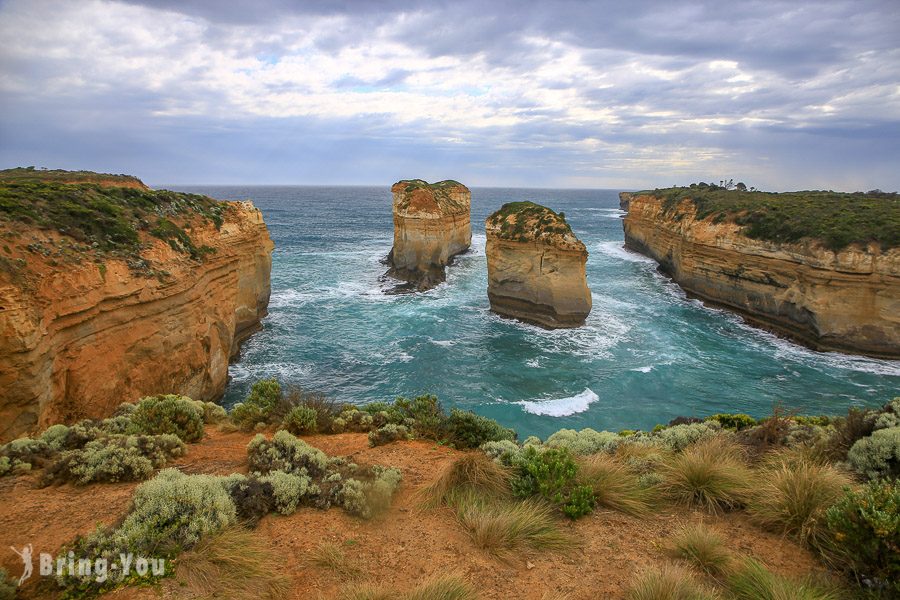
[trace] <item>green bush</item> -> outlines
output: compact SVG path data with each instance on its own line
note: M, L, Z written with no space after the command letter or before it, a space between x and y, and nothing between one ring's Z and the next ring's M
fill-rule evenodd
M718 434L722 427L715 421L685 424L680 424L665 428L652 434L650 439L652 443L672 451L679 452L698 441L708 439Z
M209 475L186 475L175 469L165 469L154 478L138 486L133 497L133 507L116 533L116 537L126 542L151 551L171 548L184 549L196 543L203 535L216 532L237 521L236 507L223 483L222 478Z
M831 540L827 552L838 564L861 580L868 580L877 587L896 594L900 594L900 483L893 481L871 482L858 491L847 488L843 498L826 511L826 521Z
M409 439L409 432L406 426L389 423L378 429L368 433L368 438L369 444L373 447L387 444L396 441Z
M562 429L553 434L546 440L545 445L552 448L564 448L577 455L588 455L604 451L612 450L620 441L618 434L607 431L599 432L589 428L585 428L580 431L569 429Z
M520 498L539 496L561 507L564 513L574 518L590 512L594 503L592 487L583 485L577 483L578 467L569 451L564 448L552 448L541 451L534 446L526 446L513 463L514 473L510 485L514 495Z
M518 457L522 450L520 446L514 442L509 440L487 442L481 445L479 449L492 459L506 466L511 466Z
M301 405L292 407L282 421L282 427L291 433L297 435L315 433L317 429L318 418L318 414L315 409Z
M273 471L261 478L262 482L271 484L275 509L283 515L291 515L303 501L316 496L320 493L319 487L312 482L311 478L305 475L297 475L280 471Z
M175 435L185 442L195 442L201 440L204 434L203 425L204 410L188 397L175 395L158 395L141 399L130 416L131 424L130 432L149 435L170 434Z
M351 514L367 519L376 515L388 507L394 493L399 486L402 478L400 471L392 467L373 467L371 480L365 481L351 478L344 481L337 493L338 504Z
M318 477L322 475L328 466L329 460L327 455L323 452L298 439L285 430L279 430L270 441L260 434L254 437L248 445L247 451L250 471L265 474L274 471L283 471L291 474Z
M443 439L445 434L445 414L436 396L430 395L422 395L411 400L399 396L394 403L394 410L405 419L411 419L415 422L412 426L417 437L439 440Z
M45 442L52 451L61 451L66 449L66 441L69 435L69 427L62 424L56 424L47 428L40 436L41 441Z
M254 383L249 394L243 403L236 404L232 410L231 417L235 424L245 430L251 430L259 423L268 423L271 416L281 400L282 396L281 385L274 379L264 379Z
M885 478L900 478L900 427L875 430L871 436L861 439L854 443L848 454L848 460L855 471L873 480Z
M573 519L576 519L592 512L595 506L596 501L592 487L587 485L580 485L574 487L563 505L562 510L565 515Z
M724 429L739 430L756 425L758 421L747 414L739 413L735 414L723 413L720 413L709 416L704 420L708 421L717 421Z
M14 600L16 595L17 583L10 578L6 570L0 567L0 600Z
M351 432L368 432L375 428L375 424L374 417L366 411L361 410L354 406L348 406L332 421L332 432L336 433Z
M516 440L516 435L514 431L503 427L494 420L471 412L457 409L452 409L444 424L444 429L449 440L457 449L469 449L476 448L487 442L495 442L505 440Z
M176 435L165 434L153 436L112 436L95 440L88 443L81 449L64 451L46 470L42 479L44 485L68 481L80 486L95 482L107 482L134 481L146 479L153 474L154 469L162 466L171 459L181 456L185 453L185 445Z
M9 442L0 447L0 476L12 474L20 474L30 472L33 466L41 467L52 455L54 451L49 444L41 439L21 438Z

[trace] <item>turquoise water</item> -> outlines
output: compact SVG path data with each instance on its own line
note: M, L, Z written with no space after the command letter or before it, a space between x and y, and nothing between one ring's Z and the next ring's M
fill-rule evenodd
M263 212L275 244L269 313L261 330L244 345L240 361L230 367L231 380L224 401L229 405L243 398L254 380L270 376L356 404L432 392L447 405L464 407L496 419L523 435L547 435L563 427L607 429L647 428L680 415L700 416L723 411L766 415L777 400L804 413L843 413L849 405L878 405L899 394L900 362L814 352L744 324L739 317L686 298L677 286L658 273L654 262L623 249L623 234L616 190L582 190L472 189L473 249L448 270L448 282L425 294L385 295L381 260L392 246L390 187L259 187L175 186L225 199L252 199ZM584 327L574 330L549 331L497 317L488 311L483 219L505 201L532 200L565 212L570 225L589 250L587 273L594 308Z

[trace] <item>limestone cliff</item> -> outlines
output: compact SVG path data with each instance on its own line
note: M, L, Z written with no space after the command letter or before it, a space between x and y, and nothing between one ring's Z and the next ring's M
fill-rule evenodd
M634 194L627 192L619 192L620 205L620 209L627 212L629 208L629 204L634 195Z
M588 254L584 245L573 233L561 214L557 214L545 207L529 202L507 203L486 220L488 280L488 294L492 310L501 315L551 328L575 327L581 325L589 314L592 304L591 294L586 282L586 262Z
M689 199L667 204L666 199L643 193L628 198L628 213L623 222L626 246L657 260L661 268L689 293L702 299L737 311L753 323L786 335L817 349L842 351L894 358L900 357L900 248L885 249L878 243L852 244L838 250L830 249L812 238L787 243L747 237L741 225L720 215L698 216L697 205Z
M249 202L217 202L202 196L150 190L143 186L119 187L115 181L89 183L17 182L0 185L4 199L13 198L0 213L0 388L0 438L7 439L41 425L109 415L119 403L155 393L178 393L204 400L217 399L224 392L229 361L236 353L240 342L257 329L269 302L272 243L260 212ZM64 209L63 198L73 203L70 213Z
M387 275L406 282L416 290L426 290L445 280L445 268L454 256L466 251L471 243L470 209L471 195L467 187L455 181L446 181L430 184L422 180L404 180L394 184L391 189L393 197L394 243L387 260L390 267Z

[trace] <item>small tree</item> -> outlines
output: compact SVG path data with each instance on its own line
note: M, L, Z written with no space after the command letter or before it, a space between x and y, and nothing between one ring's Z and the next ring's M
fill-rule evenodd
M743 182L739 182L734 186L737 190L742 192L747 191L747 187Z

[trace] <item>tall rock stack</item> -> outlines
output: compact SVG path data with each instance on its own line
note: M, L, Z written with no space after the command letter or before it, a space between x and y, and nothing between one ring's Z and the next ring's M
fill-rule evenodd
M450 180L430 184L422 179L399 181L392 186L393 201L394 245L387 259L390 268L387 275L408 283L411 288L420 291L429 289L445 280L445 268L454 256L466 251L471 243L470 207L471 195L467 187L458 182Z
M586 281L586 262L588 254L584 245L573 233L562 214L558 214L546 207L530 202L507 203L486 220L488 280L488 294L492 310L498 314L550 328L576 327L583 324L592 307L592 297Z

